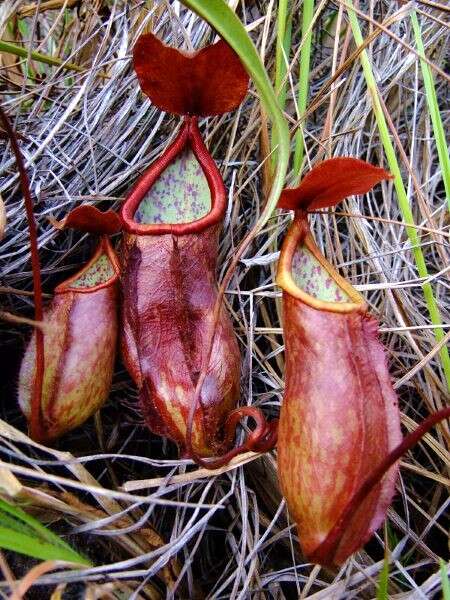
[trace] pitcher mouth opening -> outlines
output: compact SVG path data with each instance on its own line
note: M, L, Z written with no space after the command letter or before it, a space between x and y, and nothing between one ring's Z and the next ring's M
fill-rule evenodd
M120 269L118 259L114 251L108 238L105 235L101 240L96 251L85 267L63 282L55 288L55 294L71 292L84 293L91 293L104 288L111 286L119 279Z
M304 218L296 216L296 217L288 232L281 251L276 279L277 285L292 296L315 309L339 313L364 312L368 309L364 299L336 270L324 257L317 246Z
M137 235L151 235L172 234L177 235L197 233L222 220L226 209L226 192L221 176L214 161L207 151L199 132L196 117L185 117L181 131L173 143L146 171L128 194L120 213L124 231Z

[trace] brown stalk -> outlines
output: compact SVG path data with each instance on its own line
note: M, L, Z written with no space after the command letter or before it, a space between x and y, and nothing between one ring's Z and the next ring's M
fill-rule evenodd
M36 328L41 329L44 333L47 325L43 322L35 321L31 319L25 318L6 311L0 310L0 320L16 324L22 324L29 325Z
M18 9L18 14L22 17L29 17L34 15L36 11L43 12L49 10L54 10L70 8L76 5L80 0L47 0L47 1L35 3L27 4Z
M43 308L41 274L37 238L37 229L33 211L33 207L28 176L25 167L23 158L15 132L3 108L0 105L0 119L9 138L18 168L21 188L24 199L30 239L30 247L33 279L34 301L35 309L34 320L40 322L43 318ZM40 328L36 328L36 372L34 381L31 408L30 433L32 438L36 440L41 439L44 433L41 418L42 387L44 372L44 333Z
M419 3L430 7L443 12L450 12L450 7L442 4L441 3L433 2L429 0L418 0Z

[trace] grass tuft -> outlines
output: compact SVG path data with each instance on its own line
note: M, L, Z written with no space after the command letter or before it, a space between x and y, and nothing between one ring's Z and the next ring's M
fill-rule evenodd
M414 226L414 218L409 199L403 181L396 153L390 135L378 89L373 72L366 50L362 50L360 57L362 67L373 106L381 141L385 152L390 171L394 176L394 183L402 216L407 226L406 229L419 276L426 281L421 285L432 324L436 326L435 337L437 342L443 342L445 334L442 324L442 320L437 301L435 297L432 285L428 282L429 274L424 254L421 248L418 234ZM353 34L356 44L363 45L363 40L361 30L350 0L348 0L348 14ZM444 344L439 352L448 391L450 391L450 358L448 346Z

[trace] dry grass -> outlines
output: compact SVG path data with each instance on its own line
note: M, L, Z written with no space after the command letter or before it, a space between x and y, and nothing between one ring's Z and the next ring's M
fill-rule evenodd
M122 582L124 598L374 598L386 541L390 550L390 598L434 598L440 589L437 558L448 558L449 451L447 426L440 426L403 460L402 478L386 526L367 547L332 574L304 562L276 482L275 455L244 455L217 474L196 469L189 461L177 459L176 449L143 428L135 405L136 393L122 365L118 363L110 400L97 419L61 439L58 450L36 445L23 432L26 426L16 406L15 381L28 326L4 322L1 333L2 399L0 486L3 495L21 502L92 558L97 567L81 571L62 571L42 576L41 585L81 581ZM47 293L89 256L93 242L87 236L52 230L46 216L61 217L83 201L117 209L131 184L173 137L178 120L153 108L141 94L130 64L131 49L138 35L148 26L172 44L200 47L212 39L209 28L174 2L82 1L72 8L40 11L21 1L4 0L0 7L0 37L85 67L81 74L3 55L0 74L4 105L21 137L35 199L45 289ZM446 401L446 391L432 330L392 184L388 182L364 198L349 199L337 213L313 217L316 237L325 254L366 298L379 319L401 405L403 424L407 430ZM379 22L396 15L368 49L378 84L408 162L402 166L433 288L448 332L448 254L449 224L442 181L416 55L386 32L391 32L406 44L415 45L406 5L398 14L397 2L362 2L359 9ZM383 153L360 65L354 55L331 88L325 85L354 50L343 11L340 43L327 20L345 3L321 2L314 31L310 105L305 132L307 161L326 155L353 155L381 165ZM243 351L242 403L260 405L268 414L277 415L283 391L283 336L277 310L279 293L271 281L279 243L287 224L287 215L275 215L238 268L227 295ZM263 201L259 150L260 108L253 89L237 113L203 121L201 129L228 185L230 202L221 243L220 263L222 270L260 212ZM7 231L0 247L1 309L22 317L32 317L32 298L19 292L31 290L27 227L13 157L2 140L0 192L7 208ZM274 60L276 3L268 0L235 2L270 70ZM419 5L426 54L439 69L445 67L446 13L429 5ZM7 561L14 577L20 579L32 565L9 554L0 561L4 575L0 595L8 597ZM298 63L291 61L287 113L293 132L297 121L295 105ZM293 1L294 21L293 55L299 45L300 2ZM435 79L443 107L447 82L438 74ZM32 598L47 598L50 588L38 587ZM375 29L361 20L367 36Z

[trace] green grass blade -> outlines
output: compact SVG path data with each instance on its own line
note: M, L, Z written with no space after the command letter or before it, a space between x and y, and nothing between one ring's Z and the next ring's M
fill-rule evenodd
M31 51L30 55L33 60L46 64L54 66L60 66L66 69L73 70L80 72L82 72L86 69L72 63L67 63L60 59L49 56L35 51ZM0 52L3 52L12 54L22 58L27 58L29 54L28 49L6 41L0 40Z
M293 16L292 12L289 12L287 21L283 44L284 54L287 58L289 60L291 48L292 38L292 26ZM284 110L286 102L285 100L281 107ZM288 80L286 83L286 91L288 88Z
M304 0L302 7L302 35L303 45L300 52L300 64L298 98L298 109L300 118L306 110L309 88L310 64L312 40L312 30L310 28L314 12L314 0ZM301 122L295 136L295 144L293 168L295 177L299 180L304 153L304 142L303 129L304 123Z
M440 575L441 579L442 587L443 600L450 600L450 580L447 572L448 566L441 558L440 563Z
M278 4L277 23L276 53L275 60L275 89L279 102L280 107L283 109L286 102L287 82L284 81L287 73L285 53L288 58L289 54L286 51L286 35L288 28L288 0L279 0Z
M229 44L237 53L255 85L267 115L271 119L275 136L278 143L276 169L273 180L273 184L265 207L254 229L255 236L266 223L275 208L280 194L283 188L289 159L289 132L287 123L280 108L272 86L258 53L243 25L228 5L222 0L182 0L182 3L195 12L209 23Z
M376 595L377 600L388 600L388 592L389 570L389 563L388 558L386 555L385 557L382 570L381 570L377 587L377 597Z
M292 13L288 11L288 0L279 0L277 19L277 33L276 46L275 69L275 90L278 100L278 104L281 110L285 110L288 85L286 60L289 60L292 34ZM277 153L275 149L278 143L275 130L271 137L271 161L272 169L274 169L277 161Z
M44 560L61 560L87 566L92 566L90 562L79 554L60 538L20 508L0 499L0 547L36 558Z
M13 533L11 529L0 526L0 548L12 551L42 560L58 560L83 564L89 567L89 563L85 560L82 560L78 554L74 551L69 551L62 547L50 543L37 537L14 531Z
M439 159L448 206L450 210L450 157L447 146L445 132L439 109L435 87L431 70L429 66L424 60L420 60L422 74L428 108L430 115ZM420 55L425 57L425 49L423 43L420 26L416 12L413 8L410 15L414 33L417 49Z
M408 225L414 225L414 219L402 178L401 173L378 94L378 90L367 53L363 49L360 58L367 86L371 96L375 116L379 132L390 170L394 177L394 183L403 220ZM430 283L423 283L422 288L432 324L436 326L434 333L437 342L443 341L444 335L440 312ZM407 226L406 231L412 246L412 250L419 277L428 278L428 272L424 255L420 246L420 241L416 228ZM348 0L347 9L355 43L360 46L364 43L361 31L351 0ZM448 389L450 389L450 359L448 347L444 346L439 353Z

